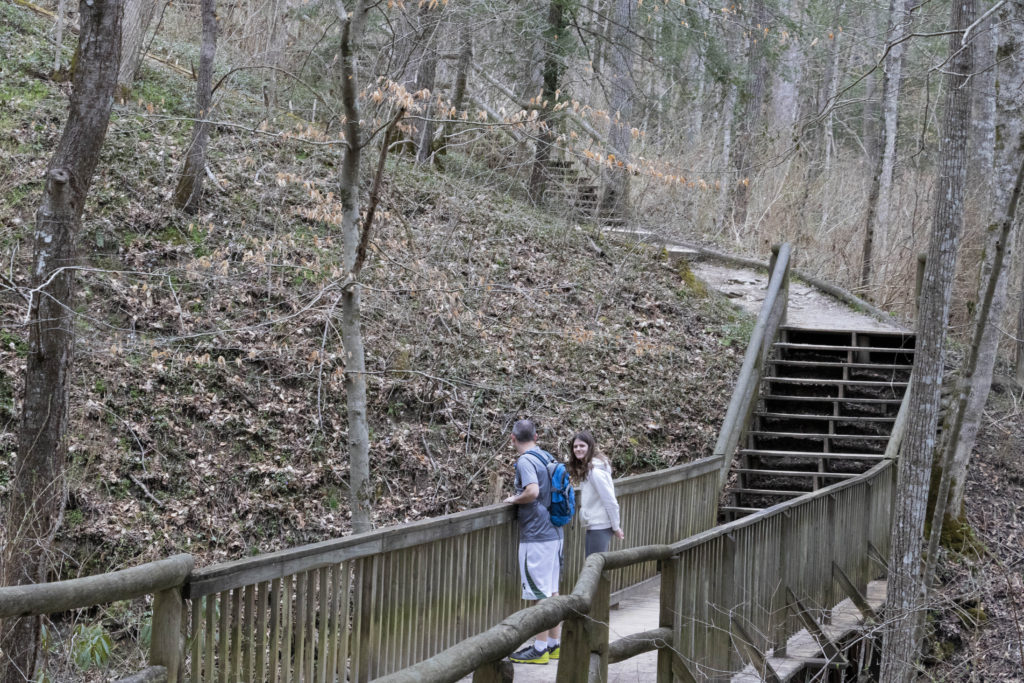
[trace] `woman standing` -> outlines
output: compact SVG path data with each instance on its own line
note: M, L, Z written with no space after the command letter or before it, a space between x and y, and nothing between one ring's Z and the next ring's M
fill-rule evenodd
M575 435L571 445L572 455L569 460L568 466L572 479L581 485L582 505L582 522L586 528L585 547L585 556L598 552L607 552L612 535L623 540L624 534L620 526L619 505L615 496L611 465L607 457L598 452L594 438L588 431L582 431Z

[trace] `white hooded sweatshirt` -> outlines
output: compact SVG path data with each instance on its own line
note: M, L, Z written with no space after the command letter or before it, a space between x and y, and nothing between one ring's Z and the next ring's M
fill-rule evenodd
M593 458L588 476L581 484L582 508L581 506L582 520L585 527L590 530L606 529L610 528L614 531L620 530L619 505L615 496L611 465L598 458Z

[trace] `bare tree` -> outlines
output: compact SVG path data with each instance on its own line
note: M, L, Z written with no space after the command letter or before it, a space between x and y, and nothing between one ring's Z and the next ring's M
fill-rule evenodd
M965 85L973 66L973 44L960 45L960 33L974 20L974 0L953 0L951 12L950 63L946 68L946 95L939 156L940 170L935 193L932 231L921 297L914 370L910 387L911 399L907 436L899 463L899 479L892 524L887 596L887 623L883 639L881 680L896 683L908 682L919 651L918 619L923 608L922 541L936 435L944 363L945 335L962 223L970 115L970 91Z
M206 168L206 157L210 126L209 119L212 106L212 89L213 67L216 50L217 34L217 24L215 0L201 0L202 33L199 68L197 76L196 99L196 117L191 140L186 152L185 164L174 193L174 202L176 207L191 214L197 212L202 195L203 181Z
M612 118L609 134L609 147L616 158L607 172L600 204L601 215L623 218L627 215L630 172L626 167L630 160L629 152L631 140L633 106L637 88L633 72L635 36L634 24L637 11L637 0L615 0L611 21L611 42L608 60L611 72L608 79L609 107Z
M157 5L157 0L124 0L124 9L122 23L121 58L118 74L118 94L123 98L129 92L136 77L141 63L145 36L154 16Z
M868 199L860 283L865 292L871 288L876 255L875 247L878 242L878 252L884 253L887 241L892 187L896 158L896 143L905 36L908 32L912 0L891 0L889 14L888 47L884 61L885 69L882 104L883 110L883 143L880 155L877 159Z
M29 349L25 374L25 397L7 519L4 528L7 538L2 570L4 585L18 585L45 581L50 564L48 552L63 515L65 496L66 440L70 374L73 362L76 253L82 212L108 126L116 83L120 52L121 0L83 0L79 6L81 29L68 118L56 150L47 168L42 203L37 213L28 307ZM40 618L9 620L0 631L0 649L7 657L0 665L2 680L12 683L34 679L40 653Z
M975 335L980 334L976 370L964 375L969 384L960 388L965 402L957 414L962 421L961 430L955 431L946 448L954 448L949 474L952 487L948 510L950 515L959 516L963 501L966 473L990 390L1001 333L1000 328L1007 302L1010 276L1009 259L1003 260L1004 250L1008 256L1013 251L1016 233L1012 231L1015 213L993 216L986 238L986 249L979 286L979 305L975 321ZM1024 91L1021 87L1004 87L995 92L988 91L988 99L995 102L995 128L992 132L982 129L979 134L983 141L991 140L995 150L980 152L979 166L994 159L995 169L989 168L987 185L992 193L985 195L997 211L1006 212L1006 207L1013 205L1014 173L1024 157ZM1024 31L1024 7L1019 3L1009 3L1004 6L999 23L1000 37L998 49L986 53L1003 55L996 65L999 84L1024 83L1024 44L1020 41ZM981 316L990 283L992 287L990 310L985 321ZM989 35L984 32L979 34L980 41L988 48ZM997 259L1006 265L997 266Z
M348 274L341 296L341 330L344 352L350 474L351 513L354 533L371 531L371 493L369 483L369 434L367 418L365 359L361 327L361 286L357 279L365 256L366 245L363 241L368 235L360 226L359 180L363 140L357 94L358 86L354 45L363 27L367 10L365 0L357 0L352 11L348 13L343 2L339 0L335 5L341 24L340 55L340 91L345 120L344 130L346 143L343 154L338 195L342 205L343 270Z

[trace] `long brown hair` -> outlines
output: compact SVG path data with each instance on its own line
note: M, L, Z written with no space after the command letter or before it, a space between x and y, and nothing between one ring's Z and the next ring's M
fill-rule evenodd
M578 484L585 480L588 475L592 462L595 457L604 460L604 456L599 454L595 440L592 434L587 431L580 431L574 436L569 445L569 455L567 468L573 481ZM573 446L577 440L587 444L588 450L586 457L582 459L576 458L573 450Z

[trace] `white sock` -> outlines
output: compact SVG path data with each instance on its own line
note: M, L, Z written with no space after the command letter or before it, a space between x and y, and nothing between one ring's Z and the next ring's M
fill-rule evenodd
M534 647L539 652L543 652L547 649L548 645L548 640L541 640L537 639L539 640L535 640Z
M548 642L548 647L551 648L558 647L560 644L560 639L558 638L549 638L547 642Z

